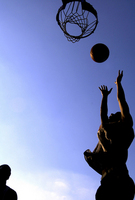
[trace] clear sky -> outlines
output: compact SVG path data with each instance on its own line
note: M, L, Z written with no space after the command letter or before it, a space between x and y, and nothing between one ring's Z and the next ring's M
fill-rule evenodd
M107 85L109 90L113 86L112 94L110 94L108 104L108 114L118 111L119 109L116 97L116 87L114 83L116 79L119 69L124 71L122 83L134 122L135 120L135 108L134 104L135 78L135 0L127 0L88 0L98 12L99 22L94 34L74 44L68 41L59 27L56 21L56 14L59 8L63 4L61 0L48 1L44 0L5 0L0 2L0 111L0 164L8 163L12 169L12 174L10 180L6 183L17 191L19 200L27 200L31 199L36 200L94 200L95 193L100 184L100 175L90 168L84 159L83 152L88 148L93 150L97 143L97 131L100 124L100 112L101 94L98 87L103 84ZM93 45L99 42L107 45L110 50L110 56L106 62L99 64L94 62L90 57L90 50ZM129 148L129 155L127 163L130 175L135 182L134 162L135 140Z

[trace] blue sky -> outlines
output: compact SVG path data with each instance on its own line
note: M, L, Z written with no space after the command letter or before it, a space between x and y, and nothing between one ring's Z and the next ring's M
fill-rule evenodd
M133 119L135 121L134 91L135 61L135 42L134 38L135 32L135 1L121 0L117 1L97 0L88 0L98 12L99 22L94 34L74 44L68 41L59 27L56 21L56 14L59 8L63 4L61 0L50 1L36 0L4 0L0 5L1 9L0 16L0 134L1 138L0 155L0 164L6 163L10 165L12 169L12 174L10 180L6 183L16 190L20 200L36 199L59 200L93 200L96 190L100 184L100 176L90 168L84 160L83 153L88 148L93 150L97 143L97 131L100 124L100 112L101 94L98 88L102 83L113 89L108 100L108 114L118 111L119 109L116 97L116 87L114 83L116 79L119 69L125 71L122 82ZM107 61L100 64L93 61L90 57L90 50L94 44L100 42L106 44L110 50L110 55ZM134 163L135 141L131 144L127 164L131 176L135 181Z

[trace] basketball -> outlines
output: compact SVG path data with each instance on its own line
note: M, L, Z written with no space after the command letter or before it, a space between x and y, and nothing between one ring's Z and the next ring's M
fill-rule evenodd
M90 55L93 61L98 62L96 63L101 63L107 60L109 56L109 51L108 47L104 44L100 43L95 44L92 48L91 47Z

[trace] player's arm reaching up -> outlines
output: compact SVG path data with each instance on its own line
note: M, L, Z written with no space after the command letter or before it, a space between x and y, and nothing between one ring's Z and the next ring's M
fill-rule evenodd
M108 108L107 104L108 96L111 92L112 91L112 87L108 92L108 90L107 86L104 86L104 85L98 88L100 89L102 95L101 108L100 109L101 123L103 125L107 123L108 121Z
M122 120L127 121L128 121L128 124L129 122L132 127L133 125L133 121L131 116L130 113L128 105L126 101L124 92L123 88L121 84L121 81L123 76L123 72L122 70L120 74L120 70L119 69L117 78L115 82L115 83L117 87L117 99L119 104L121 115Z

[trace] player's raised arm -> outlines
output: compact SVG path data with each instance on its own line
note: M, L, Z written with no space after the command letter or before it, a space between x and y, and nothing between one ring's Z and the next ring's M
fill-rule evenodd
M131 117L128 105L126 101L124 92L123 88L121 84L121 82L123 75L123 71L120 72L120 69L118 72L118 75L115 83L117 87L117 98L119 105L121 113L121 116L124 121L124 119L128 119L129 120L130 118L130 121L133 125L132 117Z
M102 95L101 108L100 110L101 122L102 125L108 122L108 112L107 99L109 94L111 93L112 89L112 87L108 92L108 90L107 86L104 86L104 85L98 88L100 89Z

